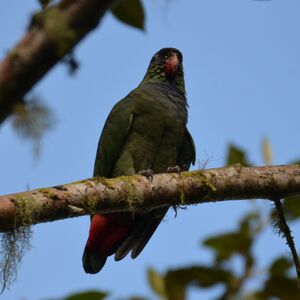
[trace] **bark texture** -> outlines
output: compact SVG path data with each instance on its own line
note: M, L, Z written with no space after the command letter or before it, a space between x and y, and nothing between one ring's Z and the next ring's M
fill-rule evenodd
M33 15L32 19L27 32L14 49L10 51L0 63L0 124L11 114L15 105L23 101L24 95L61 59L76 46L76 44L92 30L96 27L104 14L116 0L61 0L59 3Z
M121 211L145 211L157 207L168 205L182 205L229 200L256 199L268 199L272 200L294 195L300 195L300 165L256 167L243 167L239 165L228 167L186 172L175 174L158 174L150 178L138 175L128 177L124 176L111 179L98 177L58 186L38 189L28 192L0 196L0 232L8 231L21 226L85 215L98 211L102 213Z

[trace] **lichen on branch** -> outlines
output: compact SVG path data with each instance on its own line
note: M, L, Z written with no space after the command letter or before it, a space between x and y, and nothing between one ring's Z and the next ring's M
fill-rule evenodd
M140 175L109 178L97 177L76 182L47 188L43 188L27 192L0 196L0 232L5 232L23 226L90 214L96 212L104 213L122 211L145 211L164 206L184 205L229 200L256 199L266 199L283 198L294 195L300 195L300 165L256 167L244 167L238 165L228 167L194 171L177 174L154 174L152 179Z

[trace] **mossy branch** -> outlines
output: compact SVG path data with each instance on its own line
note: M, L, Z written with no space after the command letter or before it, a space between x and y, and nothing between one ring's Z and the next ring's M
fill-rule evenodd
M270 200L300 194L300 165L256 167L243 167L239 165L228 167L187 172L183 172L179 174L155 174L152 179L141 175L125 176L109 179L98 177L55 187L44 188L22 193L0 196L0 232L5 232L21 226L85 215L98 211L102 213L121 211L144 211L158 207L169 205L183 205L229 200L252 199L262 198Z
M75 1L71 0L62 0L57 4L49 7L33 15L28 30L16 46L6 56L0 63L0 124L13 112L16 105L21 102L25 95L52 67L68 53L92 30L96 27L104 14L117 0L79 0Z

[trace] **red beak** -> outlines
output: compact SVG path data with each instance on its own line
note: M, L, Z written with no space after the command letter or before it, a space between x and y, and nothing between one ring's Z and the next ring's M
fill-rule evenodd
M175 75L177 71L179 65L179 61L177 55L177 54L172 52L169 58L166 59L164 66L164 71L166 74L167 75L171 76L171 77Z

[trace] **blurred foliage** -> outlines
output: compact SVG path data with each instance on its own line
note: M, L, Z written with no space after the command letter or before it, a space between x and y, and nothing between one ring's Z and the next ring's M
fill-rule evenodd
M213 259L208 264L196 264L178 268L173 268L161 273L152 268L148 269L148 283L157 299L172 300L183 300L187 299L187 293L190 287L201 289L209 289L222 286L219 295L214 299L219 300L293 300L300 299L300 290L297 285L297 280L294 274L293 265L292 261L289 256L283 256L275 258L269 265L263 269L258 264L257 258L254 254L254 245L271 221L275 216L272 210L269 211L269 216L266 217L266 212L260 210L258 206L254 206L254 209L250 211L243 216L235 230L221 233L215 235L207 238L202 242L202 246L213 252ZM232 144L228 146L227 164L233 164L238 163L244 165L250 165L245 151ZM289 220L297 220L300 216L300 197L289 197L284 200L285 209L288 211ZM271 146L267 139L264 139L262 143L262 157L265 163L271 163ZM249 282L258 276L262 278L260 284L249 290ZM146 298L140 297L130 297L126 300L146 300ZM239 267L237 272L236 263L236 258L239 258ZM83 300L87 298L76 298L76 300ZM114 295L110 295L110 299Z
M234 255L238 254L244 257L252 259L251 253L251 249L256 232L259 232L261 226L259 216L257 213L252 213L245 216L243 220L239 223L239 228L237 231L231 232L226 233L209 238L203 241L203 245L212 249L215 253L215 261L216 265L230 259Z
M269 268L268 273L268 277L264 284L263 288L255 293L256 299L267 300L279 299L288 300L294 300L299 299L300 291L299 287L297 285L297 279L289 277L289 271L293 265L289 259L285 257L280 257L273 261L273 262Z
M148 280L152 290L159 296L162 298L166 298L166 293L164 277L160 275L157 271L151 268L148 271Z
M143 30L145 29L145 15L143 6L140 0L120 0L111 10L112 14L120 21L126 24L134 27L138 29Z
M164 275L165 281L165 286L167 295L166 299L170 299L179 300L186 298L186 294L187 288L191 286L201 288L209 288L219 284L223 284L228 287L233 275L229 271L213 266L208 266L200 265L198 266L192 266L184 268L174 270L170 270Z
M297 221L297 220L300 216L300 196L298 195L296 196L291 196L284 199L283 200L283 204L285 212L286 219L289 221ZM275 209L273 209L271 216L272 222L276 224L277 220L277 214ZM294 160L296 161L293 161L289 164L300 164L300 160Z
M285 209L285 213L287 218L289 221L293 221L299 218L300 216L300 196L291 196L284 199L283 204Z
M95 291L91 290L93 291L82 292L73 294L63 298L55 299L56 300L99 300L106 299L108 295L107 293L98 291ZM53 298L52 300L54 300Z
M227 165L240 164L244 166L251 166L251 164L249 162L246 154L245 151L239 148L233 144L229 144L227 152L227 158L226 163Z
M43 9L45 8L50 4L52 4L50 3L54 0L38 0L38 1Z
M262 146L263 160L266 166L267 165L271 165L273 160L273 157L272 148L269 140L266 136L262 141Z
M14 112L12 116L12 125L18 134L23 138L29 139L33 141L33 147L34 153L37 157L40 152L40 143L44 133L53 127L55 123L54 117L50 108L37 97L33 97L29 100L24 100L14 107Z

